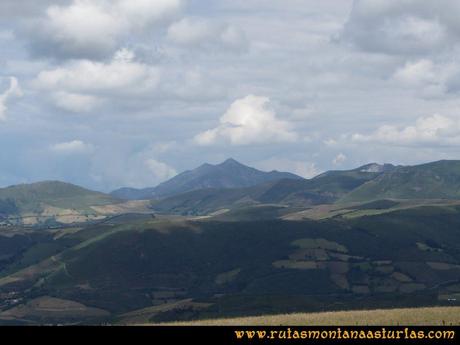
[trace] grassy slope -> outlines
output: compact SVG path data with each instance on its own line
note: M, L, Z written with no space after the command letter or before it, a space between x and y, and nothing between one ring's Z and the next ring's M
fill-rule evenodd
M55 181L39 182L39 183L16 185L0 189L0 200L13 200L21 211L26 212L35 211L43 203L54 207L75 209L78 208L86 208L89 206L104 205L116 202L116 199L106 194L92 191L71 184Z
M144 322L152 322L252 315L262 315L310 311L341 310L448 305L447 299L460 294L460 210L458 204L447 207L429 206L349 219L336 218L319 221L283 221L279 220L226 222L212 220L154 219L128 219L127 223L97 224L64 234L55 240L48 236L35 245L26 243L21 248L32 246L25 251L18 250L17 257L1 271L0 292L19 291L26 300L44 295L48 295L109 311L114 317L134 310L151 307L155 302L169 307L170 300L192 299L198 303L211 304L209 308L154 310ZM392 207L390 203L376 203L372 207ZM26 291L35 284L34 290Z
M343 202L350 202L383 199L460 199L460 161L439 161L431 163L415 166L399 167L380 176L362 185L351 192L339 201Z
M395 211L389 215L382 215L346 220L287 222L279 221L233 222L198 221L192 222L155 220L111 226L91 226L76 233L61 237L60 241L84 241L59 255L44 265L33 268L39 278L43 270L50 270L42 286L43 292L119 314L151 306L153 295L173 290L176 299L196 298L215 305L211 309L184 316L181 312L163 312L151 321L184 319L189 315L203 317L278 313L283 312L353 309L360 305L369 308L384 308L398 306L434 305L439 303L438 295L460 293L459 286L439 290L437 284L459 279L460 250L459 243L460 210L431 207L427 209ZM292 244L299 239L326 239L319 242L308 240L301 243L317 243L327 249L327 255L319 253L317 261L323 263L316 269L290 269L303 247ZM30 269L1 279L2 287L13 278L23 277L30 279ZM429 266L426 262L441 262L453 265L452 269L440 270ZM391 277L392 272L400 272L411 279L409 283L401 283ZM346 278L351 287L360 289L354 293L335 284ZM421 295L408 291L421 285ZM226 283L217 283L222 276L232 278ZM377 290L385 284L391 293ZM214 294L223 294L225 298L214 298ZM348 273L340 273L344 267L348 267ZM347 249L347 253L337 249L342 246ZM84 291L76 286L90 286ZM238 274L229 275L237 269ZM390 263L378 263L383 260Z
M351 326L356 325L409 325L413 326L418 325L460 325L460 307L432 307L430 308L381 309L377 310L355 311L325 312L321 313L305 313L285 314L251 317L220 319L198 320L200 321L168 323L169 325L218 326L236 326L249 325L272 326L286 325L287 326L314 326L318 325L322 326L331 325Z
M100 218L107 214L111 214L111 211L105 212L104 207L116 206L121 205L121 201L109 195L102 193L89 190L72 184L56 181L46 181L37 183L16 185L4 188L0 188L0 219L3 225L6 223L10 225L45 226L55 226L58 224L82 223ZM124 207L118 207L119 210Z

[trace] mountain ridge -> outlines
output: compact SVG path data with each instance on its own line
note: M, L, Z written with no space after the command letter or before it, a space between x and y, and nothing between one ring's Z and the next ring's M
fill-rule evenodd
M422 200L445 199L460 200L460 160L443 160L410 166L370 163L351 170L331 170L310 179L304 179L293 174L275 171L263 172L246 166L231 158L219 164L213 165L206 163L195 169L186 171L154 188L157 198L152 197L146 203L154 212L188 215L207 215L219 210L261 205L278 205L282 207L307 208L319 205L357 203L379 200L416 199ZM0 216L4 218L13 215L41 216L58 213L70 214L71 210L83 214L93 214L97 207L123 203L123 199L116 196L93 191L69 183L57 181L42 181L37 183L14 185L0 189ZM118 212L123 212L123 208L117 207Z
M198 215L202 215L222 209L227 208L248 206L260 204L276 204L293 207L308 207L321 204L331 204L366 182L379 176L384 171L363 171L360 167L352 170L330 171L309 179L280 179L245 188L219 189L207 188L170 196L152 203L153 209L160 212ZM391 170L392 165L386 165L386 171Z
M364 184L343 198L343 202L350 202L366 200L387 199L460 199L460 160L440 160L411 166L399 166L392 170L381 175L377 178Z
M303 180L303 178L297 175L287 172L281 172L274 170L266 172L244 165L232 158L230 158L221 163L214 165L207 163L201 165L195 169L187 170L164 182L155 187L139 189L131 188L123 188L113 191L111 195L124 199L149 199L162 198L201 189L214 188L239 188L248 187L275 180L286 178Z

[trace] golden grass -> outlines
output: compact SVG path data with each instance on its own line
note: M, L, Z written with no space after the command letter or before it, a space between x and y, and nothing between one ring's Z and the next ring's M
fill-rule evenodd
M460 325L460 307L431 307L427 308L415 308L378 310L308 313L284 314L268 316L216 319L204 320L188 322L179 322L169 323L169 325L220 326L243 326L247 325L274 326L282 325L303 326L311 326L341 325L345 326L360 325L383 325L387 326L394 325L409 325L413 326L418 325Z

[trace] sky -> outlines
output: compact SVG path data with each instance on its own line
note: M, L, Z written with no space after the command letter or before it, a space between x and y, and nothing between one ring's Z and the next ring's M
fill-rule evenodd
M434 160L459 158L460 130L460 1L454 0L137 0L1 0L0 8L0 186L44 180L60 180L107 192L122 186L137 187L154 186L182 171L195 168L205 162L218 163L230 157L261 170L289 171L308 178L327 170L352 168L368 163L417 164Z

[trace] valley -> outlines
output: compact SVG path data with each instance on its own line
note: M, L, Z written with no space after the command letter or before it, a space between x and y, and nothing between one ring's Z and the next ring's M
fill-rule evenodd
M310 180L284 178L247 187L200 189L152 200L125 200L55 182L45 188L39 185L21 186L18 193L0 191L0 200L4 194L3 218L6 223L0 229L0 324L143 324L253 316L338 311L433 307L460 307L460 199L455 199L457 164L455 160L451 173L443 175L429 164L422 176L437 180L438 193L430 186L430 195L391 195L390 188L399 188L393 176L400 167L371 165L348 171L328 172ZM31 223L13 223L8 217L23 216L31 211L38 218L47 215L48 220ZM353 194L372 187L372 197L357 201ZM75 218L62 209L97 218ZM392 184L375 185L392 178ZM420 185L411 180L408 186ZM448 170L442 161L444 172Z

